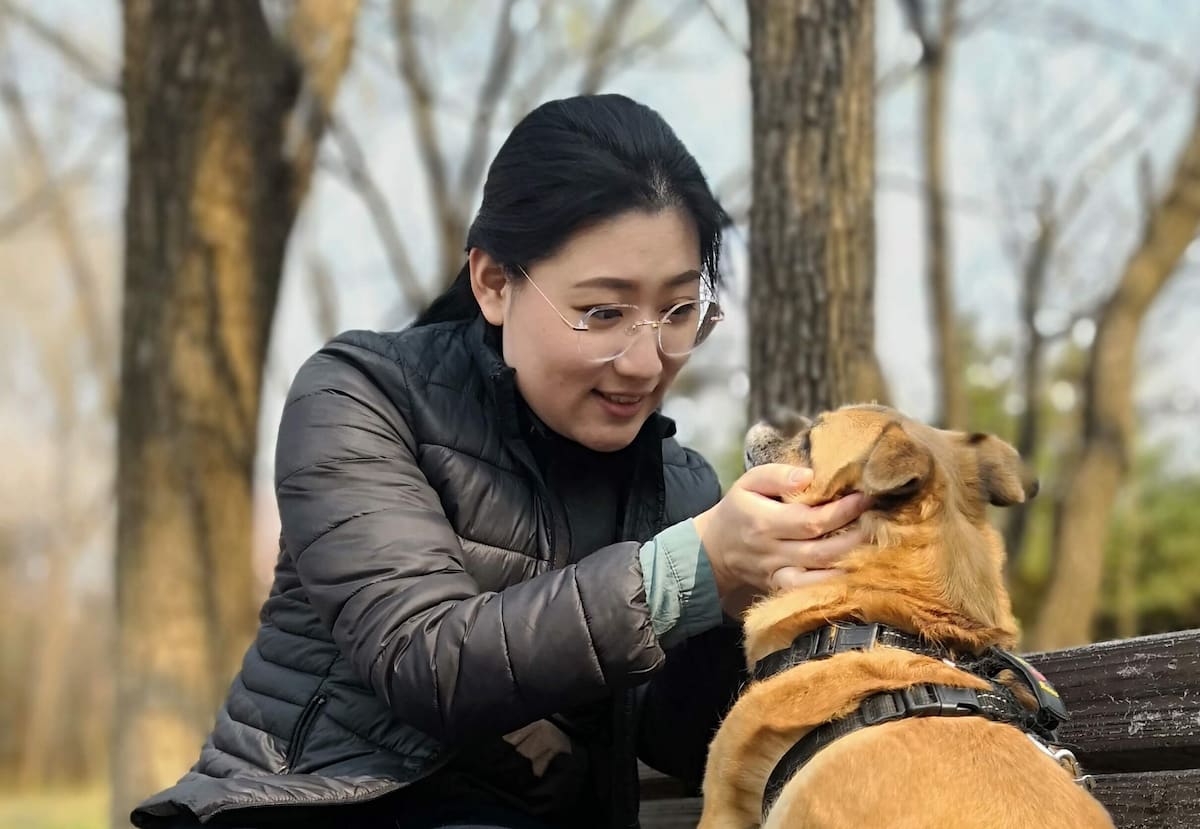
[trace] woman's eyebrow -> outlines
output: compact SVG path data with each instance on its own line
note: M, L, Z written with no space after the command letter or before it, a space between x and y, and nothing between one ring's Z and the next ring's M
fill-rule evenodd
M639 287L638 280L608 276L597 276L582 281L576 284L574 288L602 288L627 291ZM695 270L689 270L667 280L662 287L672 288L681 286L699 280L701 276L700 272Z

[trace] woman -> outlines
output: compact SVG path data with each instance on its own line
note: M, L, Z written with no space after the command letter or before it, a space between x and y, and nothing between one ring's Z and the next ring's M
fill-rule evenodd
M480 209L467 238L468 260L454 285L412 327L394 334L351 332L331 341L300 369L284 410L277 443L276 486L282 529L280 556L259 631L197 764L177 785L145 801L133 815L137 825L283 825L569 827L637 825L637 757L667 773L698 782L709 737L744 676L736 623L722 617L769 588L820 578L859 540L855 532L819 539L856 518L864 506L856 495L819 508L779 504L774 497L807 483L807 470L765 465L745 474L722 499L712 468L672 439L673 424L656 411L675 376L721 316L715 303L723 214L692 157L657 113L622 96L605 95L549 102L518 123L491 165Z

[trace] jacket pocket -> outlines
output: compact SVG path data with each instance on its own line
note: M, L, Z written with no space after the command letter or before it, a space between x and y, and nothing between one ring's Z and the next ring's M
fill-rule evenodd
M289 743L285 759L285 772L291 772L300 755L301 750L311 728L322 708L327 701L327 697L322 693L318 693L306 704L298 719Z

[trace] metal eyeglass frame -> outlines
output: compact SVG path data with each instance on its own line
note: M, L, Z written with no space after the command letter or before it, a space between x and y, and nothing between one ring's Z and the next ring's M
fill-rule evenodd
M670 324L670 316L682 306L696 304L703 310L705 302L701 300L688 300L676 304L669 309L658 320L646 319L632 323L623 330L630 339L629 344L622 350L611 356L589 359L593 362L602 363L618 359L632 348L635 336L640 328L648 326L655 331L657 346L660 352L667 357L678 358L688 355L707 339L708 335L693 344L687 351L679 353L667 352L663 345L661 332L664 327ZM578 323L571 323L542 290L523 267L518 265L516 267L537 292L567 326L577 333L588 332L587 319L598 311L606 309L633 309L641 314L640 306L621 303L609 303L597 306L589 310ZM712 327L724 319L724 313L719 304L714 301L708 302L716 310L707 321ZM701 320L701 328L706 321Z

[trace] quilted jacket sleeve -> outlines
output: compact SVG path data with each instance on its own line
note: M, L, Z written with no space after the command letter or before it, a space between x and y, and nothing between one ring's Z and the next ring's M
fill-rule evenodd
M359 675L403 720L448 744L508 730L645 679L665 661L650 622L636 543L616 544L564 569L553 571L499 592L483 592L463 567L461 547L436 493L419 470L412 433L392 395L385 394L374 378L400 370L389 357L344 343L321 351L302 367L285 404L276 452L276 490L284 543L310 601Z

